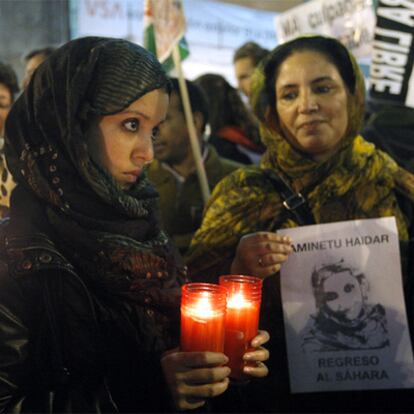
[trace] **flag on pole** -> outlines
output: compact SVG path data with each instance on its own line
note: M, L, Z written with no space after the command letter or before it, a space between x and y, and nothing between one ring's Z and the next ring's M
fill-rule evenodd
M156 55L158 59L163 65L166 71L170 71L174 68L174 64L172 56L173 47L178 43L181 61L185 59L189 54L188 44L185 39L184 35L186 28L185 18L181 0L145 0L144 13L144 47Z
M189 55L187 44L184 38L184 34L186 29L186 24L181 0L145 0L144 17L144 44L147 49L156 55L158 59L163 65L167 72L174 68L177 70L181 98L182 100L189 137L201 191L204 203L206 203L210 194L207 178L201 155L200 146L195 128L193 116L187 88L182 70L181 61Z

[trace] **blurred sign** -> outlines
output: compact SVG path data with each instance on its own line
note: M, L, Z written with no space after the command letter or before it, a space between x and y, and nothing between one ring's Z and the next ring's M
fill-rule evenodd
M278 38L281 43L305 34L320 34L335 37L351 50L358 60L365 59L369 59L371 51L371 45L375 24L375 15L371 0L313 0L301 5L293 8L286 12L279 15L275 18L276 30Z
M129 2L124 0L86 0L82 1L76 1L76 18L71 14L71 33L76 35L71 37L79 37L74 31L78 31L80 36L99 34L101 36L125 38L129 33L128 20Z
M414 0L379 0L377 11L377 23L373 45L372 60L370 72L370 87L369 94L372 99L389 103L414 107L414 77L413 73L414 55L414 44L413 40L414 30Z
M254 41L266 48L274 48L277 44L277 40L274 25L275 12L263 11L210 0L183 0L183 6L186 14L187 30L185 35L191 54L183 63L183 67L186 77L192 79L206 72L218 73L225 76L234 86L235 82L233 64L233 54L235 49L248 41ZM144 0L70 0L71 13L70 18L71 38L94 35L125 38L142 45L143 41L143 30ZM153 4L163 3L158 0L153 0Z

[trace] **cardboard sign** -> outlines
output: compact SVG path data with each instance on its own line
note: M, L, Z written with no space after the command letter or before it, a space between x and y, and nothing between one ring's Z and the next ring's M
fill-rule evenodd
M414 384L414 365L403 295L398 234L394 217L341 222L300 227L278 231L278 233L291 236L294 250L281 270L281 282L291 388L293 393L307 392L376 389L412 388Z

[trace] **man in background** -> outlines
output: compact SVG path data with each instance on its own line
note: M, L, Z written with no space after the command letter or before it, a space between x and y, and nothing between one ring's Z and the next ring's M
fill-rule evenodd
M158 135L154 143L154 151L155 159L148 167L148 178L154 184L160 195L160 206L162 223L166 232L171 236L181 253L186 251L193 235L200 225L204 206L194 159L192 151L177 79L172 79L172 90L169 107L166 119L160 126ZM225 176L242 165L219 157L215 149L203 141L204 130L208 121L208 103L203 91L193 83L186 80L193 115L195 128L202 152L202 158L209 185L211 189Z
M270 51L253 42L247 42L241 46L235 51L233 59L234 68L239 90L250 100L251 94L251 78L256 67L269 52Z
M46 48L37 49L30 52L25 56L25 72L24 77L22 83L22 89L25 89L29 83L32 76L35 70L56 48L50 47L44 47Z
M369 115L361 131L361 135L367 140L374 143L376 147L388 153L399 165L414 173L414 143L413 139L414 121L414 108L390 103L376 103L368 100L367 105L367 112Z

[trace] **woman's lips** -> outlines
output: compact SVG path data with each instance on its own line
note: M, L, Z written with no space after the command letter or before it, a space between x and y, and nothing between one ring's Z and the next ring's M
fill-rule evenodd
M141 173L141 169L137 170L135 170L124 173L125 177L126 177L127 181L131 182L135 182L140 175Z
M309 133L316 132L321 124L324 122L320 120L315 120L313 121L305 122L301 124L300 123L299 129L305 130L305 131Z
M139 176L141 172L141 169L136 169L138 170L131 171L126 173L129 174L136 176Z

